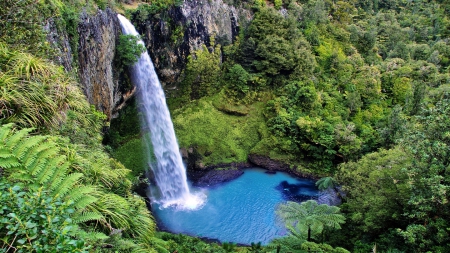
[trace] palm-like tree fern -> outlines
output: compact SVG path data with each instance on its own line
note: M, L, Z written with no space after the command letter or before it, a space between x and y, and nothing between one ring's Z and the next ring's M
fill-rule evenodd
M307 240L310 241L312 237L312 233L320 233L326 227L330 227L336 229L341 229L340 224L344 223L345 219L343 215L339 213L340 209L335 206L329 206L324 204L320 205L315 200L310 200L299 204L296 202L288 202L279 206L277 213L284 221L291 234L307 235Z
M331 188L335 189L338 185L337 181L333 178L331 177L324 177L320 179L314 184L318 187L319 190L325 190Z

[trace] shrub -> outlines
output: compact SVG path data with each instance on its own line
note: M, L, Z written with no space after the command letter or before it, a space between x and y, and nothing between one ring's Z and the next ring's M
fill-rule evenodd
M140 38L138 36L130 35L120 35L118 44L116 48L117 55L118 59L123 65L128 66L129 66L137 62L141 54L146 50L144 46L138 42Z

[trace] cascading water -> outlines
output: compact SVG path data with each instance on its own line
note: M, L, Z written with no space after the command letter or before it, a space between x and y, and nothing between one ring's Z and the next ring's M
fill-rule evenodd
M157 201L165 207L170 206L176 206L185 209L193 209L197 208L202 204L203 200L202 196L191 194L187 182L186 174L180 153L169 111L166 102L164 93L156 73L152 62L146 50L131 68L132 81L138 88L138 95L139 107L142 114L142 125L144 129L148 127L150 130L154 155L157 162L150 162L150 156L148 159L148 163L153 171L160 194ZM121 15L118 15L121 25L123 34L129 35L140 36L131 22ZM138 40L140 44L144 45L143 40Z

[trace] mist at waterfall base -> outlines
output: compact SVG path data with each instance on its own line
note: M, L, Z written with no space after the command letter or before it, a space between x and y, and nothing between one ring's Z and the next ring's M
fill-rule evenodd
M244 174L237 179L208 188L199 188L191 187L191 191L201 191L207 195L207 200L201 208L194 210L179 210L175 208L163 208L157 203L152 204L152 211L161 229L174 233L180 233L207 238L216 239L222 242L231 242L247 244L260 242L264 245L276 238L287 235L283 225L277 218L275 212L278 205L287 201L295 201L299 202L318 198L318 191L313 180L305 179L296 179L285 173L267 174L265 170L256 168L244 170Z
M158 188L158 198L154 197L151 199L157 202L164 206L175 206L180 209L195 209L202 205L204 201L204 196L200 194L191 194L187 182L185 168L180 153L169 111L165 99L165 95L153 66L153 64L146 50L134 65L130 67L131 80L137 88L137 97L141 114L141 119L142 129L149 129L152 148L150 147L150 143L146 142L147 148L148 166L152 169ZM139 34L129 20L121 15L118 15L122 30L125 35L130 35L139 36ZM153 150L154 162L151 158L150 150ZM140 44L145 46L142 40L138 40Z

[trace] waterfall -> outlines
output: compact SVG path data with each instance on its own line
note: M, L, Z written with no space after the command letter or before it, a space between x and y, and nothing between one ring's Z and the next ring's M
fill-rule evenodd
M169 111L166 102L164 93L156 73L152 62L146 50L131 68L131 76L132 81L137 87L137 97L139 104L139 109L142 114L141 121L141 125L144 130L149 127L154 156L157 161L150 161L150 154L147 154L148 163L153 172L160 195L156 201L165 207L174 205L179 207L192 209L198 207L203 202L200 196L191 194L187 183L186 172L180 153ZM118 15L123 33L127 35L131 35L140 36L131 22L121 15ZM140 44L144 45L143 40L138 40Z

